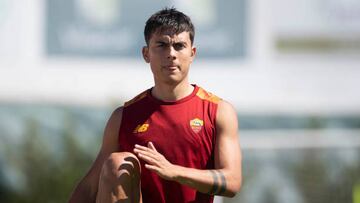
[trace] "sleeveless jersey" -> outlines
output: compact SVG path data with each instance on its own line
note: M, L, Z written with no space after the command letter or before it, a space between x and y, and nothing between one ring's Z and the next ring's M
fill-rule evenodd
M119 135L119 150L133 152L135 143L146 146L149 141L153 143L158 152L162 154L170 163L186 167L200 169L214 169L214 149L216 134L215 122L218 103L221 99L199 87L195 85L192 94L180 100L173 102L166 102L158 100L151 95L151 89L143 92L130 101L125 103L123 110L122 120ZM149 170L144 167L144 161L140 160L141 166L141 188L144 203L209 203L213 202L213 196L208 194L201 193L187 186L178 183L174 181L168 181L161 178L155 173Z

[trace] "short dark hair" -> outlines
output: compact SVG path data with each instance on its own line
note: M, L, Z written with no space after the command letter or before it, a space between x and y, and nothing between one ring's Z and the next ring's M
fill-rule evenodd
M194 40L195 32L195 28L190 18L190 17L179 11L175 8L173 7L171 8L165 8L159 11L154 14L147 20L144 31L144 35L146 43L148 46L152 34L156 32L160 32L161 33L166 31L170 31L173 34L178 34L185 31L189 32L190 36L191 44L193 44Z

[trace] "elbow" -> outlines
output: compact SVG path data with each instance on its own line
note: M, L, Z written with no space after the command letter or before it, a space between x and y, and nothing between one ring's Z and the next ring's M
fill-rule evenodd
M229 191L228 193L223 196L230 198L231 198L235 197L237 193L232 191Z
M223 196L231 198L236 196L236 194L240 191L242 183L241 178L238 178L234 179L227 189L227 190L224 194Z
M229 189L224 195L225 197L229 197L230 198L237 196L236 195L240 190L241 186L240 185L238 186L233 188L229 188Z

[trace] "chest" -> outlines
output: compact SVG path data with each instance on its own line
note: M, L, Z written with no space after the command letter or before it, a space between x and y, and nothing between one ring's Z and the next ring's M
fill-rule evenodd
M138 144L146 146L149 141L153 142L158 151L164 155L169 160L173 162L180 163L184 160L190 161L189 165L192 159L194 162L205 162L212 153L214 144L215 134L214 117L208 107L201 104L186 105L149 107L144 111L139 111L135 109L131 111L124 112L121 130L119 139L120 149L127 151L132 150L134 145Z

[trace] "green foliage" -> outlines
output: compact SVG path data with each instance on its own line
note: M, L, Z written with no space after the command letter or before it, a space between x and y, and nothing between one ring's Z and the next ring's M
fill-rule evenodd
M325 202L329 203L348 202L352 202L352 189L356 182L360 177L360 163L353 166L345 166L340 163L337 164L337 168L339 175L338 179L331 176L329 165L324 161L324 157L321 156L323 151L319 149L310 149L306 151L302 161L294 165L293 171L295 180L305 202L312 203L321 203ZM335 151L338 149L333 149L330 151ZM327 157L328 159L332 159L332 157ZM328 156L331 153L327 152ZM336 162L336 159L332 160Z
M109 112L101 109L81 108L67 108L35 106L23 107L15 106L11 108L0 108L0 115L3 119L0 126L0 203L62 203L67 201L76 184L85 174L94 159L100 144L102 127ZM360 148L343 149L320 149L259 150L255 149L243 149L243 169L244 179L242 191L233 199L224 198L224 202L228 203L247 202L259 202L251 198L258 195L261 202L279 202L279 194L289 193L289 191L283 191L277 182L285 184L301 197L301 202L312 203L323 203L352 202L355 198L354 187L360 184ZM327 119L320 117L313 116L290 119L286 117L250 117L245 122L249 129L267 130L272 129L323 129L333 126L342 128L359 129L359 116ZM348 155L343 153L348 150L354 152L356 158L346 162ZM274 175L269 185L265 185L263 179ZM12 172L10 176L17 174L17 179L9 181L9 168ZM18 139L9 139L17 136L22 138ZM11 120L15 123L3 122ZM288 181L283 182L281 178Z
M59 143L52 143L52 145L47 144L43 136L41 136L39 124L35 119L29 119L26 123L26 134L17 148L11 147L6 147L7 154L12 154L11 159L7 162L14 165L25 178L25 188L8 190L0 187L0 202L27 203L37 203L41 202L48 203L62 203L67 201L76 183L86 172L94 158L83 150L76 138L76 134L74 130L75 123L70 117L64 123L63 131ZM62 151L60 157L57 151L50 148L56 145L60 145Z

